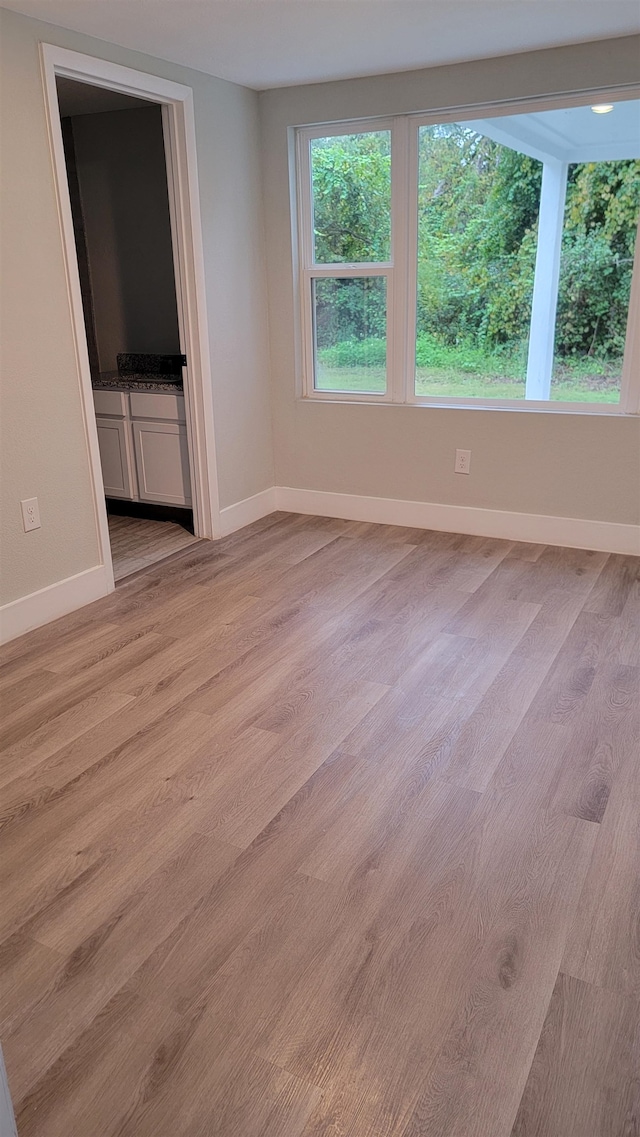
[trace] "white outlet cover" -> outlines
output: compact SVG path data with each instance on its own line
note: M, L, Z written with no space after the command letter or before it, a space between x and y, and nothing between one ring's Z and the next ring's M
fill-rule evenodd
M20 501L24 531L28 532L41 527L38 502L38 498L33 498Z

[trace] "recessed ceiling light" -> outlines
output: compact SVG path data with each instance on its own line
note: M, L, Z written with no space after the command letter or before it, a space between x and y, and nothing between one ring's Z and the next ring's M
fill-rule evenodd
M614 109L612 104L603 104L601 105L595 105L590 107L592 111L597 114L606 114L610 112Z

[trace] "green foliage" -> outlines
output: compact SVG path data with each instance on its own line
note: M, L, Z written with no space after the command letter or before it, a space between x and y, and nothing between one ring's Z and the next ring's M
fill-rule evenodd
M490 352L479 346L471 339L451 345L433 333L420 332L416 342L416 368L449 369L464 375L486 375L491 373L511 377L524 374L520 352L512 354L500 349Z
M490 348L500 344L516 344L526 339L531 308L531 299L536 250L536 231L542 165L459 124L425 128L420 131L418 247L418 331L433 331L452 345L472 337L477 344Z
M317 350L318 361L321 365L330 368L386 366L386 339L371 337L363 340L352 339L335 343L332 347Z
M462 372L480 365L478 361L500 353L522 369L526 356L535 266L542 164L459 123L420 128L419 135L417 349L419 365L436 366L437 352L455 348ZM640 160L574 164L569 172L556 331L556 352L563 357L616 358L623 352L637 220L640 209ZM384 261L390 258L390 139L388 130L313 140L311 149L316 260L321 263ZM316 323L318 348L344 360L344 366L368 365L364 341L381 345L373 350L383 352L386 330L386 294L380 278L323 281L316 283Z
M640 207L640 159L621 161L613 161L575 165L570 168L567 201L568 231L578 234L600 232L614 252L622 259L633 259L635 235Z
M625 266L609 244L601 228L575 233L564 243L558 302L556 349L561 356L585 354L616 355L623 354L630 285L631 265Z
M315 280L315 310L317 343L319 348L330 348L333 344L386 336L386 281L379 277L364 277L353 279L330 278Z
M563 356L584 354L608 357L623 354L637 222L640 211L640 160L580 164L570 167L565 226L562 251L556 338L556 350Z
M416 390L418 394L446 397L450 395L466 398L524 398L526 353L523 349L512 352L509 348L480 349L471 342L451 346L429 333L421 333L417 340L416 361ZM319 389L339 391L383 392L386 386L385 342L377 339L336 343L333 347L319 350L317 354L318 366L317 385ZM620 389L622 361L620 357L609 360L577 357L555 364L551 394L552 399L573 402L611 403L617 401Z
M389 130L317 139L311 142L312 179L314 218L315 259L318 263L377 262L389 260L390 253L391 154Z
M378 262L390 259L390 219L391 173L390 131L381 131L312 140L311 148L315 258L318 263ZM358 280L325 280L316 282L315 309L318 346L386 335L386 291L384 282L378 278L362 278Z

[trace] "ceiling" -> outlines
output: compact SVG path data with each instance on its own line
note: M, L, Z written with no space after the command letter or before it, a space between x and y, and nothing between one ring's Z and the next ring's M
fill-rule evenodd
M414 69L565 44L627 35L640 31L640 7L636 0L4 0L5 6L22 13L258 89Z
M609 114L596 114L587 106L557 109L496 117L486 120L465 121L464 125L472 128L496 141L542 161L551 158L570 163L640 158L640 100L615 101Z

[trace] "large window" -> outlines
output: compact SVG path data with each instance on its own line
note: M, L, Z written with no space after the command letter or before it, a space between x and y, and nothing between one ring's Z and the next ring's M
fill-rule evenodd
M640 101L626 98L603 105L592 96L585 105L539 108L438 122L415 116L327 128L303 128L298 133L299 276L301 291L304 394L315 398L637 412L640 362L632 359L640 282L632 283L640 201Z

